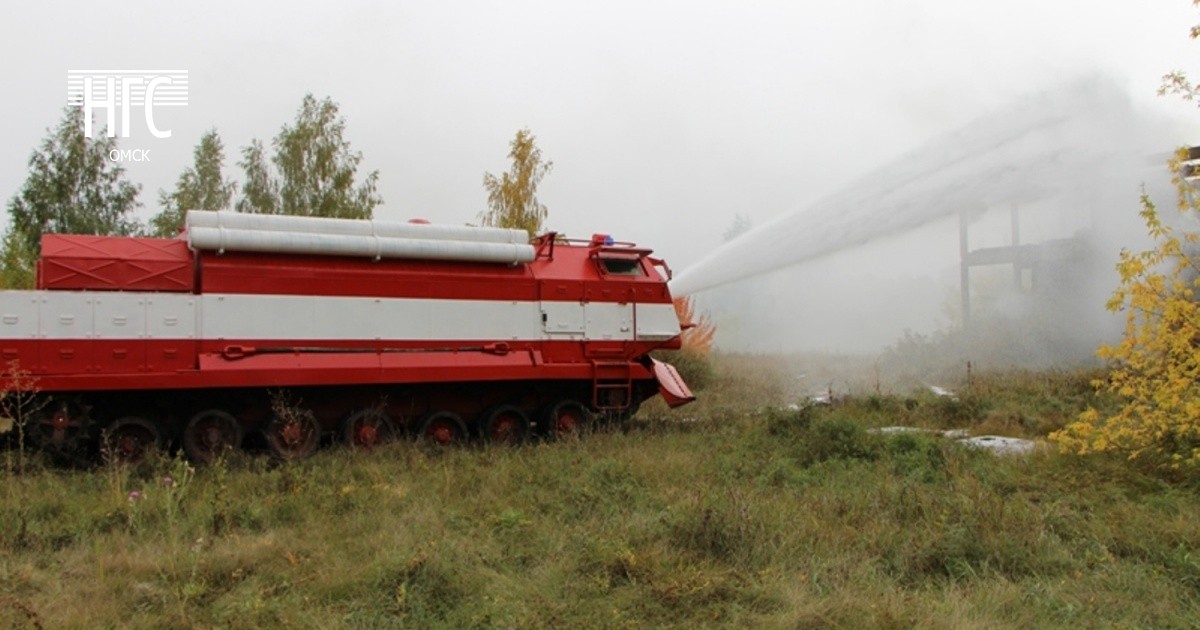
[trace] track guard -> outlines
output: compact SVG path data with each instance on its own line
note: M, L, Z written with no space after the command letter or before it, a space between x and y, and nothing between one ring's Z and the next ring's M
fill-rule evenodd
M667 363L651 358L654 374L659 386L659 391L667 405L672 408L678 407L694 401L695 397L673 366Z

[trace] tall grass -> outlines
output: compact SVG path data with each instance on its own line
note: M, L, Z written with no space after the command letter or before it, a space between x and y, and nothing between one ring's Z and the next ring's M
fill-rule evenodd
M404 442L367 454L328 449L310 459L281 465L241 455L198 470L164 455L137 465L71 471L37 465L24 476L5 471L0 523L0 626L266 627L829 626L847 627L1192 626L1200 615L1200 501L1194 487L1164 481L1108 459L1076 459L1041 450L1027 458L998 458L922 434L878 435L865 429L893 424L996 428L996 417L1027 417L1013 432L1034 437L1086 400L1067 375L995 376L951 401L926 394L846 396L834 405L789 408L788 378L750 357L722 357L703 403L674 412L649 407L626 427L556 442L505 448L434 449Z

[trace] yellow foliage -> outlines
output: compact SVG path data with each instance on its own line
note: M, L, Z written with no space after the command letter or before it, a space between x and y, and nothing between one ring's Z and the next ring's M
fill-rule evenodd
M548 209L538 200L537 189L541 181L552 169L553 162L543 161L541 151L536 145L536 139L529 129L520 129L510 144L510 151L508 155L512 162L509 172L503 173L498 177L487 172L484 177L484 187L488 194L488 210L480 214L481 225L526 230L531 238L542 231L544 222L548 216Z
M1143 193L1141 214L1156 245L1141 253L1122 252L1117 267L1122 281L1108 302L1108 309L1126 313L1123 338L1117 344L1101 346L1099 355L1110 362L1111 370L1107 380L1096 384L1119 398L1123 406L1108 418L1093 409L1081 414L1076 421L1050 436L1064 450L1078 453L1113 452L1157 466L1178 469L1200 470L1200 305L1196 298L1200 283L1200 268L1192 243L1196 243L1200 235L1164 224L1151 200ZM1189 213L1200 210L1193 185L1176 175L1180 210ZM1172 161L1172 172L1179 173L1184 151Z
M681 325L693 324L692 328L686 329L682 335L682 350L694 352L702 356L706 356L711 353L716 330L715 326L710 320L707 313L702 313L697 319L693 301L691 296L674 298L673 303Z
M1124 335L1119 344L1103 346L1098 353L1113 365L1109 378L1096 384L1119 397L1123 407L1107 419L1094 409L1083 413L1076 421L1050 436L1064 450L1085 454L1091 452L1114 452L1161 467L1193 473L1200 470L1200 306L1197 302L1197 290L1200 286L1200 254L1196 250L1200 233L1177 229L1162 222L1152 201L1143 193L1141 214L1155 243L1153 248L1135 255L1123 250L1117 268L1122 280L1107 305L1110 310L1126 312ZM1188 151L1182 148L1169 164L1178 193L1178 210L1193 217L1200 212L1200 191L1181 175ZM1165 75L1159 94L1175 94L1190 102L1200 100L1200 86L1189 81L1184 73L1177 71ZM1200 38L1200 25L1191 27L1190 38ZM1193 0L1193 5L1200 8L1200 0Z

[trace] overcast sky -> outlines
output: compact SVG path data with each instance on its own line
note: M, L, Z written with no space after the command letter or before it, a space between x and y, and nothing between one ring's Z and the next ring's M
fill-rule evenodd
M381 219L420 217L451 224L472 221L484 206L481 175L506 169L507 144L518 128L529 127L555 168L540 192L550 211L549 227L580 237L603 230L654 248L680 268L714 247L738 212L758 223L834 191L838 184L1020 95L1084 74L1113 76L1142 106L1184 116L1195 110L1154 95L1162 74L1173 69L1200 70L1200 44L1187 40L1188 27L1200 19L1188 0L1116 1L855 0L840 2L341 2L333 3L24 2L7 4L0 25L0 139L0 193L6 202L20 188L30 153L59 119L66 97L66 71L81 69L184 69L190 72L190 105L159 114L173 137L160 140L138 132L120 146L151 150L150 164L128 164L130 178L143 185L141 217L156 213L157 190L172 187L204 129L217 128L227 147L227 175L241 181L237 154L253 138L268 140L292 119L305 92L339 102L352 146L364 155L362 168L380 170Z

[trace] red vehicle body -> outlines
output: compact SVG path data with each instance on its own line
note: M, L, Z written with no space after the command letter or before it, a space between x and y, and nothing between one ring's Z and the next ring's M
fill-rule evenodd
M516 441L536 427L551 434L573 430L597 414L630 415L642 401L660 392L671 406L688 403L693 396L673 368L648 356L652 350L678 348L681 331L667 286L667 267L647 250L599 236L581 243L546 234L530 244L522 231L388 222L312 219L192 211L182 236L173 239L52 235L43 237L37 290L0 292L0 358L8 366L2 384L9 391L37 389L36 412L26 421L33 436L52 450L73 450L104 443L120 456L135 456L149 446L180 443L193 460L210 460L224 448L237 448L246 433L261 433L273 454L287 459L310 454L322 434L337 433L354 445L369 447L404 429L443 443L461 440L472 432L492 441Z

